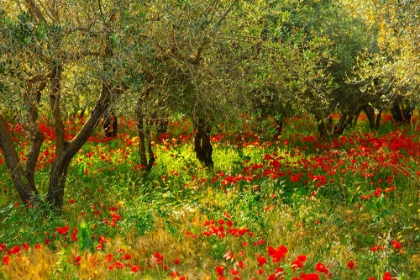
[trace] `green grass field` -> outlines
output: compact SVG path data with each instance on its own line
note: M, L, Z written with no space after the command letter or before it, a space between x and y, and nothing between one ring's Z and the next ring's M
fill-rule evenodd
M212 136L215 166L213 170L204 169L195 158L192 141L192 129L188 123L171 122L169 136L154 143L157 161L151 172L145 175L139 164L135 123L123 120L122 131L116 139L103 142L99 130L73 160L69 171L63 212L60 217L44 217L34 210L28 213L20 201L9 177L3 157L0 158L0 279L377 279L420 279L420 139L415 127L395 126L389 118L385 118L379 132L368 132L362 119L354 130L334 139L318 139L314 126L308 126L303 119L296 118L288 121L284 132L278 141L269 141L253 132L251 127L245 127L240 134L224 130ZM38 186L47 186L49 166L54 155L53 141L47 140L44 144L36 177ZM24 152L25 147L19 129L15 128L16 142ZM75 124L68 124L68 135L72 134ZM51 139L55 136L45 129L43 133ZM259 135L266 136L270 128Z

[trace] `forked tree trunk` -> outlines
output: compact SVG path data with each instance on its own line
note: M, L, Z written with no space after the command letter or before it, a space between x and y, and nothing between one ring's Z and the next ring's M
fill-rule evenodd
M196 129L196 133L194 137L194 145L197 159L205 166L210 168L214 168L214 163L212 159L212 145L210 140L211 126L204 118L199 117L194 123L195 129Z
M113 91L114 87L110 84L103 82L101 95L97 101L93 110L86 122L76 136L70 141L65 141L59 151L56 152L56 157L53 163L50 173L49 187L48 189L47 202L56 210L61 210L63 205L63 201L67 171L72 158L76 155L79 150L89 139L103 115L110 107L112 93L117 94Z

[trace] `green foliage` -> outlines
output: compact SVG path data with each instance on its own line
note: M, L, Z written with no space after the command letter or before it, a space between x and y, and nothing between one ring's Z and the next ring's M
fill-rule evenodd
M89 227L89 225L85 222L83 221L79 224L78 229L78 240L79 248L82 250L92 250L94 249L94 245L93 241L91 237L91 233Z

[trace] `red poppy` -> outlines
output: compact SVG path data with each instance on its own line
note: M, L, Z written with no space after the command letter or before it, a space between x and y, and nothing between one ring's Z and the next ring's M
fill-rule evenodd
M328 272L328 270L323 263L317 263L315 267L315 270L319 272L322 272L327 274Z
M314 273L311 273L309 274L302 275L304 276L300 279L305 280L318 280L320 279L318 274Z
M119 269L120 269L124 268L124 264L118 261L114 263L115 267Z
M21 250L20 246L15 246L11 249L11 253L14 254L18 254Z
M3 261L3 265L9 265L11 262L11 260L9 256L7 254L5 257L4 255Z
M164 258L159 252L155 252L153 256L155 264L160 264L162 263Z
M392 280L392 274L389 272L385 272L383 276L383 280Z
M267 261L265 257L263 256L259 256L257 259L258 264L261 268L265 263L266 265Z
M140 266L138 265L131 265L131 272L138 272L140 270Z
M218 275L221 276L224 274L225 268L224 266L217 266L216 269L215 269Z
M347 264L348 269L353 270L355 266L355 264L351 259Z
M392 240L391 243L392 243L394 248L397 249L403 248L402 247L401 243L396 240Z
M112 254L108 254L105 256L105 260L108 262L112 262L113 260L113 255Z
M56 228L56 232L61 235L64 235L68 233L69 229L70 229L68 225L67 225L63 227L58 227Z
M275 249L271 246L268 247L268 254L272 259L273 262L278 262L285 257L285 256L288 251L288 250L285 246L281 245Z

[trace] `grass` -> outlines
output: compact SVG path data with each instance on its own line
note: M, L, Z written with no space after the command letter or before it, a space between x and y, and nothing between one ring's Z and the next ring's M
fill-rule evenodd
M366 132L363 121L355 130L333 140L319 140L312 126L307 126L302 119L290 120L281 138L276 142L259 139L249 127L240 134L227 131L213 136L215 169L211 171L202 168L195 158L191 141L192 129L188 123L173 123L169 131L173 134L154 146L158 163L146 177L138 167L137 139L131 122L127 122L117 139L103 143L98 132L73 160L68 177L63 214L59 217L42 217L37 212L29 213L21 206L4 164L0 162L0 262L0 279L265 279L392 279L415 279L420 278L420 228L419 165L420 144L417 131L395 126L385 118L379 133ZM36 179L41 191L45 194L53 148L50 140L45 143Z

